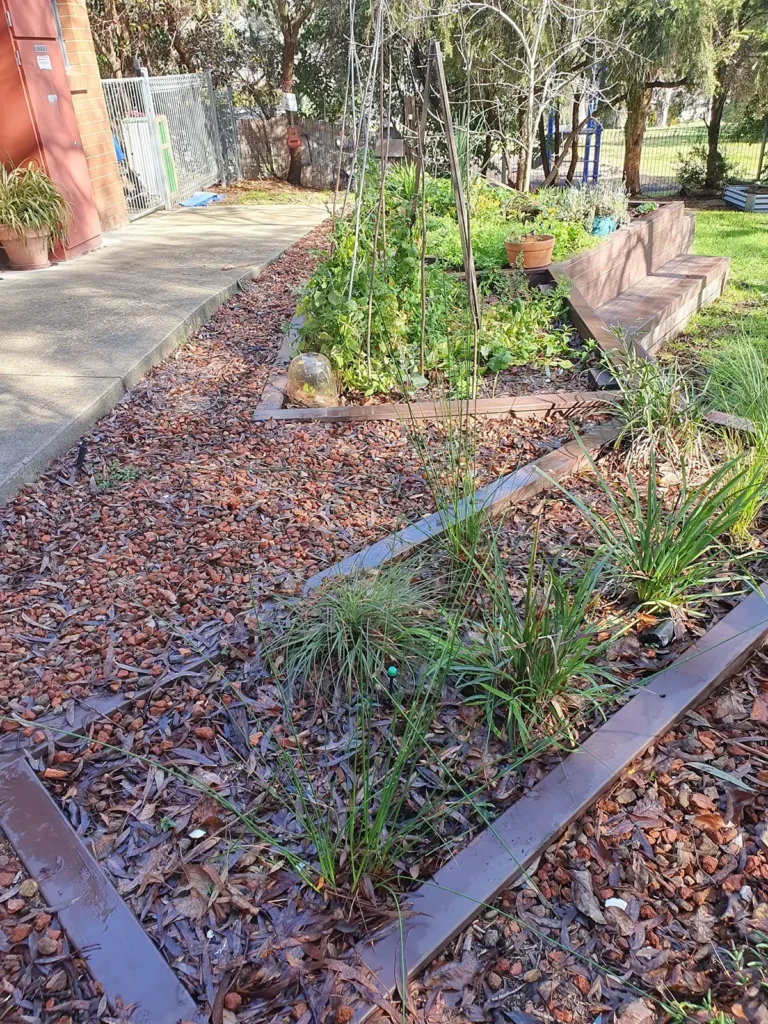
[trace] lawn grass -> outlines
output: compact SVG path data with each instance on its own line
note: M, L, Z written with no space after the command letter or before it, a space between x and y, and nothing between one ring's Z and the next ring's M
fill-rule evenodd
M696 231L693 250L695 254L727 256L731 258L729 279L725 293L718 301L699 312L690 322L685 333L668 349L682 356L685 361L706 361L707 350L716 350L737 336L746 336L757 343L768 344L768 214L756 214L728 211L698 211L696 222Z
M688 154L694 146L707 145L707 128L703 122L661 128L651 127L646 130L641 158L641 177L645 185L651 183L676 185L680 154ZM740 179L753 180L757 170L760 150L760 142L734 141L725 130L720 145L720 152L733 164L735 176ZM619 171L623 167L624 147L624 133L622 129L604 129L601 142L601 175L608 176L611 169Z

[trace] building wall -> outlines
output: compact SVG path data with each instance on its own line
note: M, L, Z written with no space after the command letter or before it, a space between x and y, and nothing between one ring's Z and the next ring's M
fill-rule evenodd
M114 149L109 121L103 94L94 44L84 0L56 0L67 59L70 89L90 174L95 201L103 232L128 224L128 212Z

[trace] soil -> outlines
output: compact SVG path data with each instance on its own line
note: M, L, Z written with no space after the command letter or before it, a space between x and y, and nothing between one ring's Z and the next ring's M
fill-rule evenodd
M226 198L220 201L221 205L303 204L312 205L325 205L332 204L333 195L330 191L295 186L281 179L265 178L263 179L242 179L227 186L217 185L214 190L225 193Z

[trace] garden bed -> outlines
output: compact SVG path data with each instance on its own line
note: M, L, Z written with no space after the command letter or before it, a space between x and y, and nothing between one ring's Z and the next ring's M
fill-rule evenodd
M328 1005L342 1016L355 1000L382 1002L352 956L353 943L393 920L394 908L385 892L364 881L355 898L330 884L310 886L291 860L305 846L294 818L298 807L273 792L288 754L299 749L306 786L325 786L317 780L337 777L350 785L355 776L354 710L315 700L293 700L291 721L284 720L284 693L276 686L253 619L236 620L225 641L219 629L200 630L193 641L203 665L92 728L89 750L73 739L64 740L44 777L127 901L200 1003L211 1002L223 988L236 1020L268 1013L278 1020L301 1017L301 1004ZM541 749L510 762L507 737L490 735L481 708L468 707L453 688L445 688L430 720L430 753L408 786L417 807L437 790L443 807L435 822L438 836L415 836L396 862L399 892L415 886L561 762L563 756L542 721ZM515 508L506 518L498 540L514 590L529 561L533 524L539 523L539 551L565 561L589 552L596 540L574 523L570 501L554 496ZM634 629L607 657L621 684L613 703L651 672L671 662L684 645L682 637L663 655L642 643ZM570 744L583 744L612 706L587 704L569 719ZM606 494L586 477L568 485L575 496L593 508L605 510ZM445 587L447 570L438 551L421 570L430 593ZM694 623L697 634L731 607L732 599L705 602L705 616ZM375 730L383 738L393 722L383 707L376 714ZM608 480L622 469L616 456L605 470ZM296 840L283 838L283 856L269 842L293 834ZM329 796L311 795L325 808Z
M173 989L181 983L214 1022L358 1020L374 1006L399 1021L403 1014L389 1002L399 969L412 974L460 931L655 737L733 670L766 633L765 601L756 593L737 604L745 567L759 580L762 567L750 545L765 529L728 466L708 476L736 440L704 431L703 411L655 367L632 369L634 390L624 390L624 448L600 460L601 474L566 478L588 461L572 430L576 427L595 456L618 429L594 403L560 400L545 418L474 418L465 402L432 417L302 424L253 412L293 302L279 264L214 317L193 343L148 378L88 439L86 473L77 473L73 451L6 509L4 538L4 748L30 744L31 764L165 958L161 973ZM470 962L429 977L430 994L464 1019L483 1019L468 993L486 962L466 941ZM378 574L329 579L308 598L296 597L341 567L378 550ZM625 515L657 561L638 569L619 521ZM312 267L305 245L285 257L295 280ZM740 525L741 558L720 541ZM341 628L330 649L316 646L334 622ZM396 944L402 929L410 934L402 961ZM419 916L430 890L436 912Z
M768 982L768 850L765 807L768 778L768 734L766 706L768 660L758 652L745 667L631 765L611 791L579 818L547 849L529 877L510 888L451 944L450 951L410 987L413 1004L431 1017L441 1008L462 1010L476 1020L493 1019L494 1012L531 1021L553 1019L566 1024L590 1024L597 1016L615 1012L619 1020L654 1022L662 1012L657 1000L690 1020L710 1019L700 1008L708 1001L744 1024L760 1024Z

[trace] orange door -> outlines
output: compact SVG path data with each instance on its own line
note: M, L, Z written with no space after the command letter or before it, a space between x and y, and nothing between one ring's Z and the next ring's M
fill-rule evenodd
M90 177L75 115L62 55L57 41L26 39L16 39L16 45L21 61L20 68L26 87L28 101L42 146L43 156L47 171L70 206L70 216L65 255L70 257L98 244L100 224L93 198Z

